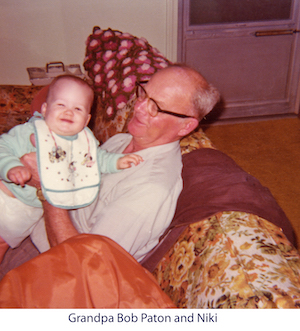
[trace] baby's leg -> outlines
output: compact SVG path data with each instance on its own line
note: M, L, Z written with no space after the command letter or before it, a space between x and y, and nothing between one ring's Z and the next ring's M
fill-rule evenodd
M9 246L0 236L0 263L1 263L6 252L9 247Z
M0 236L3 240L0 240L0 245L4 247L0 248L0 260L3 256L6 249L5 241L12 249L19 246L22 241L31 234L34 228L39 221L43 215L43 208L33 207L25 204L21 201L16 198L9 197L4 191L0 190L0 206L1 210L0 225Z
M9 247L9 246L6 242L1 236L0 238L0 263L1 263L6 252ZM14 198L14 197L13 193L9 191L9 189L5 186L1 180L0 181L0 190L4 192L7 195Z

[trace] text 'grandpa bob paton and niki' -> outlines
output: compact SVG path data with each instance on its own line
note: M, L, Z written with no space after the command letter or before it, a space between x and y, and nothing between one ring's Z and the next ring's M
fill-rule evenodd
M85 315L81 315L74 313L68 315L69 322L74 323L98 323L102 324L109 323L196 323L214 323L218 322L217 313L197 313L177 315L162 315L142 313L138 315L133 313L129 314L118 313L114 315L107 315L99 313L94 315L87 314Z

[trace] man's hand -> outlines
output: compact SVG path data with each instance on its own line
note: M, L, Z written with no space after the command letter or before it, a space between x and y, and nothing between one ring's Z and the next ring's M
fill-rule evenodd
M7 176L8 179L12 182L23 187L24 187L27 182L31 179L31 172L24 166L19 166L12 168L8 171Z
M137 165L141 162L143 162L143 158L141 156L134 154L129 154L122 157L117 160L117 169L123 169L130 168L132 165L133 163L135 166Z

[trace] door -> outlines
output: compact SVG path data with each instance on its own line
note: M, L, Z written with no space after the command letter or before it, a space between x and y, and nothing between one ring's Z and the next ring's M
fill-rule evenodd
M212 120L259 118L269 116L294 115L299 113L299 73L300 69L299 16L299 0L179 0L178 62L183 62L196 68L212 83L218 88L222 96L222 101L218 107L210 116Z

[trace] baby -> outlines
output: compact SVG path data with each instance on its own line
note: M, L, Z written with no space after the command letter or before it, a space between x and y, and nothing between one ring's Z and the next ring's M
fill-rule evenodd
M14 247L18 246L22 240L32 233L35 227L42 220L43 212L41 201L45 199L50 203L58 207L66 209L74 209L86 206L93 202L98 193L100 185L100 173L112 173L138 164L143 160L139 155L131 154L126 155L109 153L99 147L99 143L87 126L91 117L90 111L94 98L93 90L86 82L75 76L64 75L55 78L50 85L46 102L41 106L41 114L35 113L32 119L27 123L14 127L6 134L1 135L0 140L0 204L1 208L0 223L0 262L9 246ZM21 156L31 152L37 152L37 159L42 188L35 188L26 184L31 178L31 174L19 160ZM34 134L36 148L30 143ZM34 242L39 250L43 252L43 247L40 247Z

